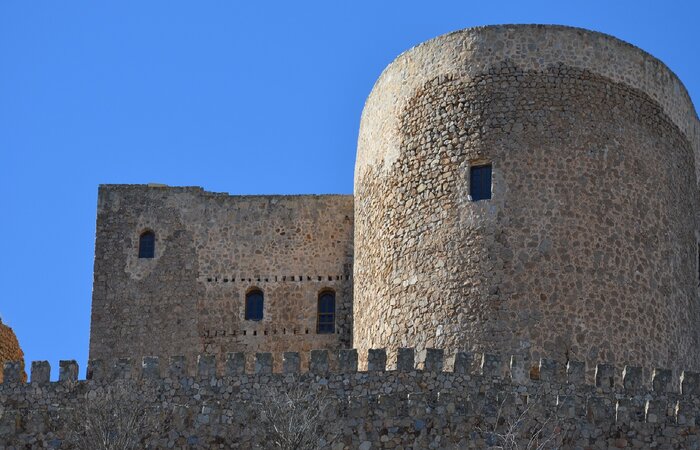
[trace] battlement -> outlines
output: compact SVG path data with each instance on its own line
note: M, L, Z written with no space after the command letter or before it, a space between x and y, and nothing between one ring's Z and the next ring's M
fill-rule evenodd
M323 438L338 445L333 448L358 448L364 441L426 448L432 443L441 448L483 448L498 427L509 420L528 421L522 429L540 429L550 423L563 449L579 445L605 449L609 445L656 442L661 448L689 448L699 444L697 430L700 419L700 374L686 370L674 377L672 370L601 364L589 369L583 362L542 359L532 364L517 357L463 352L448 356L442 349L427 349L422 369L418 369L413 348L400 348L394 361L389 361L385 349L371 349L363 356L353 349L336 351L318 350L310 351L308 371L302 371L300 361L305 356L297 352L284 352L280 372L275 372L272 353L230 353L221 361L211 355L199 355L195 370L189 373L186 357L174 355L166 364L154 356L143 357L137 366L132 359L90 360L86 380L78 380L78 364L74 361L61 361L58 381L50 380L50 364L45 361L32 362L30 382L21 382L19 363L6 363L4 369L5 382L0 385L0 402L5 408L0 423L0 441L18 445L27 442L60 442L68 425L44 426L56 417L65 417L80 404L117 386L127 390L127 402L140 402L150 408L176 416L164 434L145 438L153 447L166 447L196 441L194 448L206 448L225 441L231 445L254 446L264 433L256 422L263 399L272 392L300 389L306 392L321 392L330 406ZM358 356L366 357L367 369L358 371ZM246 361L253 361L252 370L246 370Z
M354 349L343 349L333 352L326 350L311 350L308 371L301 371L301 352L283 352L280 374L349 375L360 373L408 373L415 372L436 373L487 378L522 385L538 382L560 383L564 385L593 387L633 394L644 392L678 393L685 396L700 394L700 373L683 370L676 376L667 368L647 368L625 365L621 367L603 362L588 371L585 363L578 361L562 362L544 358L532 364L526 364L521 358L487 353L457 352L453 357L451 367L447 367L445 353L442 349L427 349L423 370L418 370L414 348L400 348L395 362L388 363L386 349L370 349L367 353L367 370L358 370L358 351ZM158 356L144 356L137 367L130 357L111 361L89 360L85 379L97 382L109 382L117 380L140 380L175 379L190 377L197 379L230 378L251 375L270 375L274 373L273 354L268 352L253 353L231 352L218 365L216 356L202 354L197 357L194 374L188 370L186 356L172 356L165 365ZM32 361L31 376L27 383L39 385L51 383L49 361ZM58 383L79 381L79 367L75 360L61 360ZM21 384L23 369L19 362L5 362L3 371L5 383ZM253 359L253 370L247 370L246 361ZM587 373L593 373L593 377L587 377Z

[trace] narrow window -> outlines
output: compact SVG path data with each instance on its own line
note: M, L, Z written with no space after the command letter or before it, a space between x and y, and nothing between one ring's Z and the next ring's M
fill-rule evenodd
M262 320L263 316L263 309L264 299L263 292L257 289L249 291L246 295L245 314L245 320L249 320L258 321Z
M319 294L318 300L317 319L317 334L331 334L335 333L335 293L332 291L324 291Z
M476 201L488 199L491 199L492 193L491 194L492 186L492 164L483 164L481 165L477 165L470 167L470 191L469 195L471 201Z
M697 262L698 280L698 286L700 286L700 243L698 243L698 254L697 252L698 257Z
M138 258L154 258L155 248L155 236L154 232L150 231L144 231L140 236L139 241L139 245Z

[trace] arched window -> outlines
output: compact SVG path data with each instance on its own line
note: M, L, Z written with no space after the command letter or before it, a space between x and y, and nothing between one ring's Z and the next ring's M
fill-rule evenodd
M258 289L253 289L246 294L245 313L245 320L249 320L258 321L262 320L263 316L264 295L262 291Z
M140 236L139 241L139 245L138 258L154 258L155 248L155 236L154 232L150 231L144 231Z
M318 299L317 322L317 334L331 334L335 333L335 292L328 290L320 292Z

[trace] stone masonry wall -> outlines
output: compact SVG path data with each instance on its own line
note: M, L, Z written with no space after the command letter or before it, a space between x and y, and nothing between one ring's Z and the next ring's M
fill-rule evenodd
M222 356L231 351L278 351L285 349L303 351L315 348L338 349L351 345L353 200L351 196L234 196L206 192L199 188L173 188L161 186L102 185L99 192L90 350L90 358L116 358L152 354L164 357L178 352L193 358L200 353ZM336 334L316 334L317 295L326 288L336 291ZM244 320L245 294L254 287L264 292L264 316L262 321ZM138 259L138 237L144 230L153 230L156 236L155 258Z
M541 448L637 448L700 449L700 378L697 373L684 371L679 379L674 379L669 370L598 364L591 379L583 362L569 361L565 366L552 360L542 360L532 368L519 359L459 352L446 372L442 350L428 349L423 370L415 370L414 349L400 349L397 360L390 365L398 369L385 372L387 358L385 350L369 350L367 372L357 372L357 351L341 349L337 354L337 370L330 371L328 351L313 351L309 372L299 372L299 353L284 353L283 373L273 373L272 354L257 354L254 372L245 372L243 354L227 354L224 368L217 372L215 359L209 355L198 358L197 373L188 374L183 368L183 358L173 358L170 367L162 367L158 358L144 358L141 370L134 372L129 361L118 361L110 368L100 361L90 361L91 380L77 381L78 368L74 361L62 361L58 382L50 382L48 362L33 362L30 385L19 381L20 365L9 363L5 365L5 382L0 385L0 450L16 450L22 448L66 448L68 428L76 429L74 413L119 386L126 392L109 408L109 421L116 421L111 414L128 410L133 403L145 408L157 423L140 437L143 448L209 449L224 448L271 448L259 411L269 392L286 392L301 388L323 400L327 412L318 419L322 430L317 439L324 449L450 449L485 448L501 444L499 435L508 434L510 424L521 444L536 435L550 444Z
M2 323L0 319L0 365L4 364L4 362L13 361L22 361L22 369L24 366L24 354L12 329L8 326ZM3 380L3 374L0 373L0 384ZM23 380L26 380L26 374L23 374Z
M363 112L355 177L355 286L354 346L362 350L386 346L392 355L399 347L415 346L421 361L427 348L513 353L524 356L586 360L592 368L598 361L700 368L697 244L698 191L696 177L697 116L681 84L660 62L629 45L597 33L561 27L533 26L505 26L464 30L434 39L404 53L385 70L370 96ZM489 161L493 166L492 200L469 201L469 167Z

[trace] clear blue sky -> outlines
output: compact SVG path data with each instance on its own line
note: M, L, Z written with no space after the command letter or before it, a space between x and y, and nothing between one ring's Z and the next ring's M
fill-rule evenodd
M2 0L0 8L0 315L16 332L28 360L49 360L56 369L59 359L78 359L83 377L88 347L97 184L158 182L173 185L197 185L209 190L239 194L296 193L351 193L358 124L363 104L378 75L398 54L420 42L460 28L499 23L552 23L583 27L611 34L642 48L664 61L683 81L697 105L700 99L700 3L693 1L457 1L345 2L123 1L115 2Z

